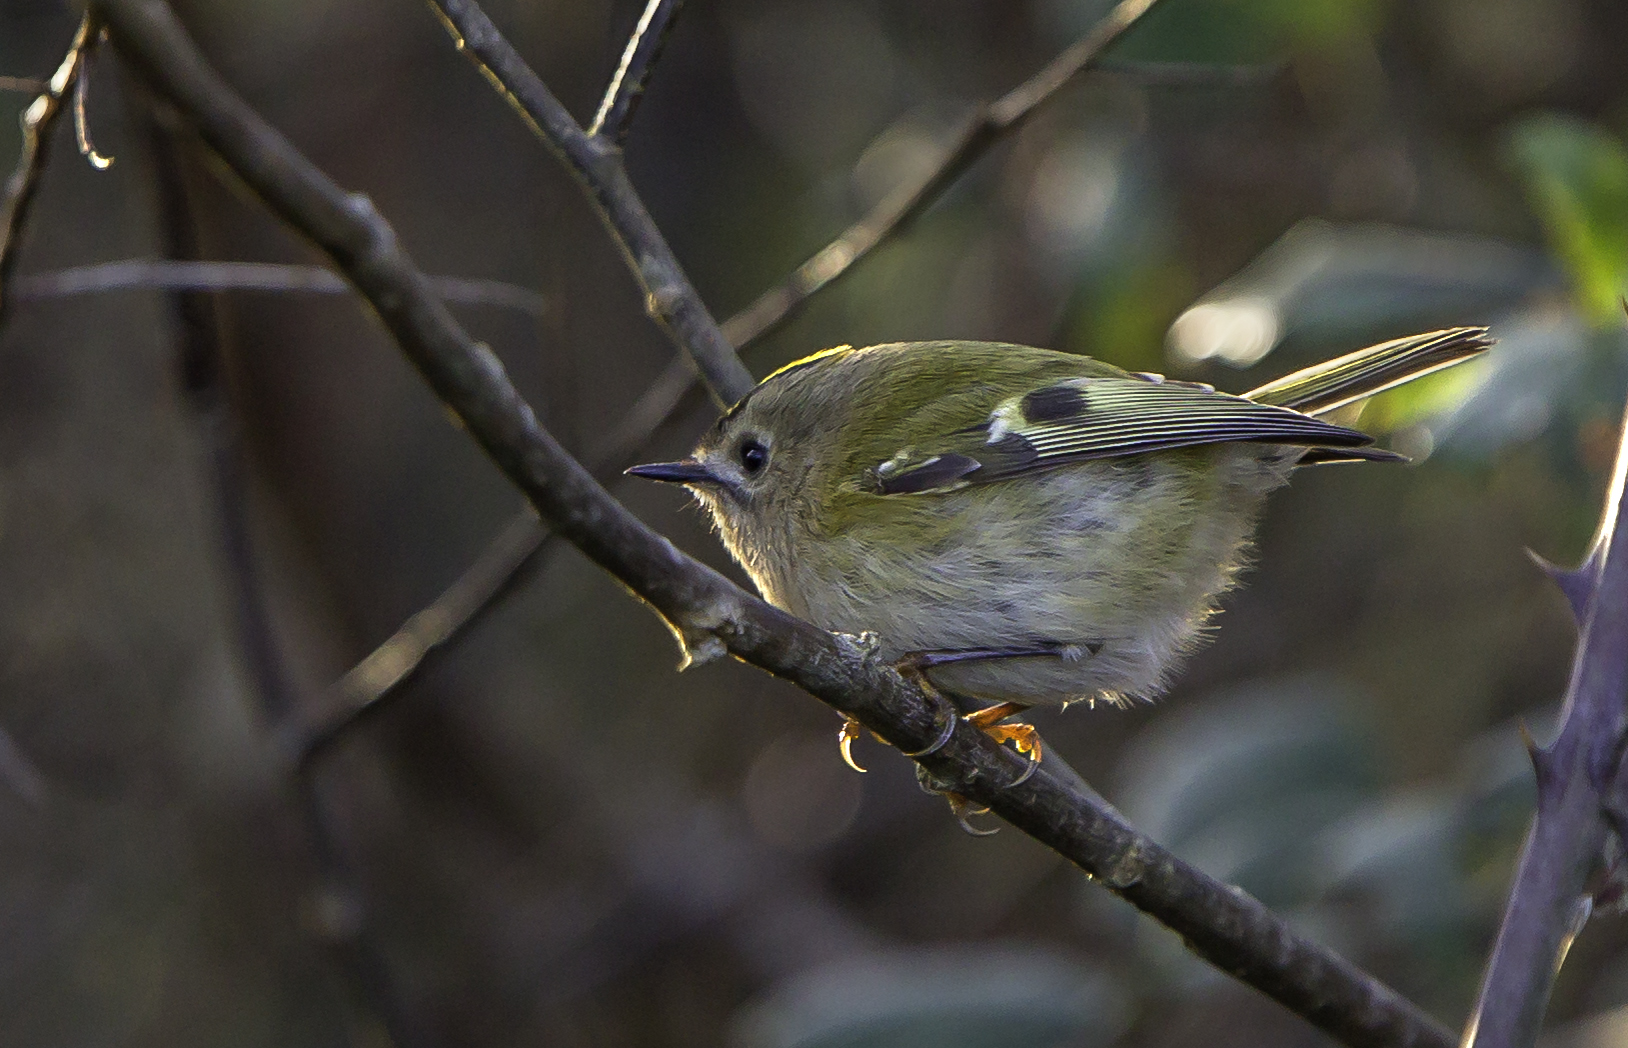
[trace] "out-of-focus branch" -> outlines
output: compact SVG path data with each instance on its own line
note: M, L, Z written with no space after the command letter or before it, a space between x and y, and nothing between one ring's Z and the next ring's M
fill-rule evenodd
M422 666L426 659L455 635L475 622L501 595L519 582L549 535L530 506L514 516L469 568L431 604L413 615L392 635L327 689L306 713L285 723L283 733L284 750L299 764L308 763L326 751L353 722L372 710Z
M654 68L684 0L649 0L630 38L600 106L587 132L591 136L605 137L619 146L625 142L631 123Z
M13 283L13 298L22 301L126 290L157 290L179 292L214 292L234 290L280 293L350 294L353 288L339 275L322 267L268 263L134 259L67 268L20 277ZM539 316L547 311L547 299L536 291L521 286L493 280L434 276L427 277L436 294L449 303L509 308Z
M221 329L213 301L205 294L183 290L170 293L182 381L203 436L233 624L249 690L267 724L276 725L287 721L301 705L276 640L252 544L240 432L225 385ZM395 1046L413 1048L430 1043L421 1023L409 1019L404 999L368 929L366 896L345 858L329 808L308 769L296 768L292 792L319 875L310 905L323 943L348 978L349 995L374 1027L381 1023ZM148 121L164 249L172 257L186 259L199 254L196 213L187 189L180 146L168 130Z
M947 702L883 663L859 640L826 632L760 601L672 546L622 507L542 427L489 348L472 340L439 301L370 200L341 190L250 109L208 68L167 5L158 0L94 0L125 56L197 127L202 138L270 206L324 249L360 290L429 384L552 528L648 603L674 630L692 663L732 654L797 684L916 758L925 772L1045 843L1183 937L1195 952L1353 1046L1451 1046L1451 1035L1400 996L1347 961L1299 935L1258 902L1189 866L1130 827L1114 809L1043 768L1024 780L1026 761L964 722Z
M618 145L604 137L585 133L473 0L430 0L459 46L546 142L558 153L583 187L645 293L646 310L693 360L712 397L722 406L732 405L756 384L683 271L628 178Z
M0 76L0 91L24 93L37 93L46 89L48 83L40 79L9 76Z
M998 99L981 104L966 115L943 147L935 163L890 192L868 213L724 325L724 332L737 347L763 336L790 319L814 293L838 279L897 230L924 211L954 181L996 142L1022 125L1036 109L1079 73L1091 67L1108 47L1130 28L1158 0L1122 0L1089 32L1027 81Z
M99 34L97 23L91 13L87 12L77 30L67 53L43 89L21 116L22 150L16 167L5 185L0 204L0 324L4 321L10 302L8 286L15 267L19 242L44 168L49 158L51 132Z
M722 324L724 333L740 351L789 319L804 300L850 271L858 261L932 203L982 152L1020 124L1023 118L1064 83L1053 72L1061 64L1077 73L1097 61L1103 50L1151 6L1153 0L1125 0L1094 30L1029 81L1053 85L1042 95L1026 94L1028 109L1008 113L1000 127L987 123L998 102L979 107L966 126L988 126L988 133L964 145L969 152L945 151L933 170L901 186L780 285ZM510 586L489 574L496 566L507 565L512 572L524 570L544 548L549 536L528 509L514 517L463 576L371 653L330 691L302 746L324 747L362 710L371 709L414 673L425 654L449 642ZM681 358L671 362L619 422L611 437L589 457L596 476L605 481L635 460L650 436L675 413L696 380L693 369ZM433 643L425 644L423 621L434 622ZM363 668L388 665L392 672L380 675ZM471 602L465 598L474 593L486 594L485 601ZM1184 77L1200 74L1181 63ZM645 13L648 18L661 0L653 0ZM809 283L816 270L826 275L816 283ZM1157 75L1174 75L1162 68Z
M1628 784L1625 750L1628 746L1628 528L1621 527L1628 490L1628 417L1626 413L1611 485L1594 540L1581 567L1571 571L1544 564L1566 594L1579 623L1579 639L1556 740L1545 748L1528 739L1537 785L1537 807L1477 1004L1464 1037L1465 1048L1529 1048L1536 1044L1552 987L1568 948L1592 911L1589 880L1599 871L1609 830L1625 828L1619 789Z

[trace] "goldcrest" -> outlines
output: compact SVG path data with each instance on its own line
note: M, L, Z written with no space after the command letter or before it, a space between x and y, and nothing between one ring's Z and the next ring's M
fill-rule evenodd
M1346 404L1475 356L1492 344L1483 327L1437 331L1360 350L1240 395L1114 367L1084 356L1018 345L957 341L902 343L827 350L779 369L717 421L687 460L633 467L633 475L683 484L706 506L727 548L769 602L831 631L876 634L882 654L920 672L941 693L1016 708L1155 696L1191 648L1240 570L1263 498L1303 465L1356 460L1395 461L1403 457L1373 446L1371 436L1318 417Z

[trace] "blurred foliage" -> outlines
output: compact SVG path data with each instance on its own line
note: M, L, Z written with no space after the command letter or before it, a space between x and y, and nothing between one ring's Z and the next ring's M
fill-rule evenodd
M1444 780L1409 789L1387 788L1383 752L1361 712L1366 703L1338 678L1296 677L1250 683L1210 696L1143 735L1126 754L1117 797L1133 821L1211 874L1237 884L1347 954L1393 958L1428 1003L1443 1004L1473 994L1484 950L1483 931L1501 913L1503 883L1534 801L1528 761L1517 740L1505 728L1470 743L1444 772ZM1214 986L1219 976L1183 952L1170 938L1146 927L1140 941L1151 963L1180 985Z
M1565 114L1545 113L1524 118L1509 131L1509 151L1556 256L1565 263L1574 285L1579 307L1596 327L1616 327L1623 325L1624 295L1628 290L1628 153L1621 141L1597 125Z

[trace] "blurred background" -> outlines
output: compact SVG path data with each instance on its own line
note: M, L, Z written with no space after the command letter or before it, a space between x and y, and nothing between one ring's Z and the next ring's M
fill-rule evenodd
M969 838L896 753L863 739L860 777L839 762L834 714L798 691L733 662L675 674L676 646L656 619L570 549L553 549L496 608L297 781L277 743L277 704L303 706L457 577L522 502L430 397L371 316L348 295L225 293L202 306L140 290L19 300L0 333L0 1045L732 1045L738 1048L1312 1046L1329 1042L1278 1006L1187 957L1173 938L1017 831ZM1628 8L1612 0L1165 0L1111 54L970 170L926 216L748 356L756 373L829 344L957 337L1047 345L1242 390L1337 351L1436 326L1489 322L1502 341L1489 360L1371 402L1361 420L1417 465L1309 470L1271 503L1247 585L1227 599L1212 641L1157 704L1038 715L1046 740L1143 829L1213 874L1240 884L1456 1027L1470 1008L1532 802L1518 722L1545 738L1564 685L1575 631L1563 601L1522 552L1575 562L1596 522L1628 378L1620 300L1628 275ZM374 198L427 272L507 282L536 294L457 308L570 448L591 452L673 354L577 188L452 45L427 6L410 0L186 0L181 15L225 77L335 179ZM926 162L966 108L1024 80L1101 17L1101 0L689 0L627 144L632 178L717 315L739 310ZM63 126L21 254L21 276L179 252L212 260L320 263L192 143L156 130L140 85L104 50L91 67L89 127L112 169L91 171ZM580 120L590 117L642 5L634 0L491 0L488 11ZM1628 924L1606 914L1584 931L1562 973L1550 1017L1555 1047L1628 1044ZM79 13L59 0L0 0L0 75L44 78L61 59ZM680 493L627 483L617 493L684 548L722 567L726 559ZM680 454L712 415L698 397L651 441L650 458ZM27 93L0 93L0 170L11 168ZM220 380L195 351L199 316L221 343ZM241 484L220 455L241 434Z

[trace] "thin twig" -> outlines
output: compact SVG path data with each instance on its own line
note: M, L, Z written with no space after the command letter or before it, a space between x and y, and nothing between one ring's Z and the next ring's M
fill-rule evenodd
M366 197L342 191L247 106L205 63L163 0L94 0L123 54L197 126L201 137L267 204L324 250L361 291L426 381L553 529L649 604L671 627L692 663L731 654L791 681L917 758L924 772L1048 845L1180 935L1199 956L1268 994L1346 1044L1371 1048L1422 1045L1451 1048L1452 1036L1399 995L1344 959L1306 939L1254 899L1199 872L1135 831L1112 808L1043 769L1021 781L1027 762L963 721L949 704L883 663L859 640L826 632L757 599L680 551L618 504L542 427L490 349L472 339L433 294L391 228Z
M12 294L18 302L126 290L158 290L180 292L218 292L231 290L282 293L349 294L353 290L342 276L322 267L267 263L134 259L66 268L24 276L14 282ZM509 308L540 316L547 311L547 298L532 289L500 281L430 275L429 280L437 295L449 303Z
M18 245L43 171L49 157L51 132L63 108L65 98L80 76L87 53L99 33L94 16L87 10L65 56L43 90L26 109L21 117L22 149L17 165L7 182L0 203L0 324L4 321L9 305L8 285L16 264Z
M1622 775L1628 736L1628 528L1620 528L1628 500L1628 416L1626 412L1611 485L1589 554L1579 568L1569 571L1543 563L1566 594L1579 623L1579 637L1556 740L1546 748L1527 738L1537 784L1537 805L1501 927L1463 1043L1474 1048L1529 1048L1537 1042L1550 993L1567 950L1591 912L1590 878L1599 870L1608 831L1618 814L1612 786Z
M732 405L756 384L683 271L628 178L618 146L602 137L586 134L473 0L430 0L459 46L545 141L557 152L583 187L645 293L646 310L694 362L712 397L722 406Z
M625 48L619 65L611 80L600 106L587 132L591 136L606 137L620 147L624 142L654 67L685 0L649 0Z
M1121 0L1098 24L1031 78L998 99L977 106L965 116L943 146L935 163L907 182L900 183L864 216L724 325L724 332L738 348L761 337L788 321L813 294L849 272L855 263L929 207L937 197L993 144L1022 125L1037 108L1081 72L1091 67L1157 0Z
M90 134L88 120L88 101L90 77L90 64L98 45L105 37L105 33L99 30L84 46L79 73L73 86L73 109L76 143L80 154L95 170L105 170L112 166L114 158L99 153L95 148Z
M395 633L326 690L308 712L286 722L283 732L284 749L298 766L308 765L328 749L360 717L379 708L380 701L391 694L425 663L430 655L477 620L503 594L519 583L550 535L530 507L517 514L471 566L431 604L409 618Z
M7 76L0 76L0 91L24 93L37 93L46 89L47 81L31 78Z
M420 613L445 627L432 647L421 647L413 617L330 690L305 745L322 749L364 709L372 709L416 670L417 663L402 661L415 652L426 653L455 639L463 627L486 609L486 604L469 604L462 598L470 592L485 592L491 601L511 589L487 578L486 572L495 564L509 564L516 573L532 564L549 537L528 510L512 520L463 576ZM901 185L871 212L792 274L785 283L722 324L722 330L741 351L789 319L801 302L847 273L879 243L901 230L909 217L920 213L955 180L945 167L958 160L953 149L940 155L939 164L916 182ZM632 463L651 435L673 415L697 380L693 369L682 357L671 362L619 422L614 433L588 461L602 482ZM1133 9L1123 2L1104 22L1028 82L1055 85L1028 105L1025 115L1062 85L1052 72L1066 57L1076 72L1088 68L1096 57L1151 5L1151 0ZM966 144L971 151L960 157L957 172L964 171L987 148L1018 125L1019 120L1011 120ZM396 672L380 677L358 673L364 663L380 661L395 667ZM381 691L360 691L354 686L363 680L383 683ZM532 545L522 551L512 544L516 534L529 535ZM979 107L979 113L989 113L997 102ZM816 271L826 275L817 283L811 282Z

